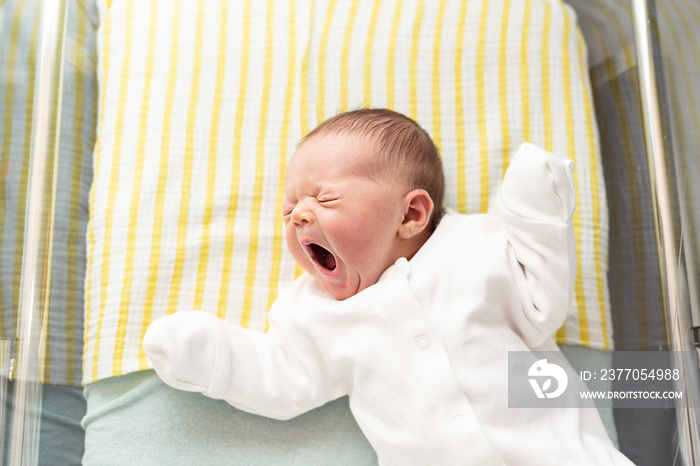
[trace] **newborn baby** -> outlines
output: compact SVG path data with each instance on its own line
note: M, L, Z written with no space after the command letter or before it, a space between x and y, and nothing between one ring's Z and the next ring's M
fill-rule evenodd
M245 411L285 420L347 394L354 417L376 451L381 465L631 465L611 444L595 409L557 408L539 409L507 408L508 351L559 351L551 336L562 325L572 301L576 254L571 220L575 205L573 162L561 160L525 142L513 157L492 215L463 215L442 209L444 178L439 154L429 135L412 120L392 111L367 109L337 115L320 125L303 139L290 161L286 175L283 211L288 249L306 272L278 297L269 312L269 332L263 333L244 329L214 317L215 310L175 313L152 323L142 346L159 376L170 386L223 400Z

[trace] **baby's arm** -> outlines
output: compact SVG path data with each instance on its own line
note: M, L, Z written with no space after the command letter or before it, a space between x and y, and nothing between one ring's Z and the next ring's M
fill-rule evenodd
M573 174L574 161L558 159L553 155L529 143L524 143L516 153L504 178L498 201L498 215L504 220L509 244L508 254L511 259L523 313L512 316L522 336L530 347L537 347L563 324L573 300L576 258L572 218L576 203L575 198Z
M234 326L210 314L200 311L184 311L155 320L148 329L143 342L144 351L160 378L172 387L187 391L200 392L209 397L223 400L240 409L257 414L278 419L288 419L321 405L328 401L321 386L298 358L296 353L276 331L262 333Z

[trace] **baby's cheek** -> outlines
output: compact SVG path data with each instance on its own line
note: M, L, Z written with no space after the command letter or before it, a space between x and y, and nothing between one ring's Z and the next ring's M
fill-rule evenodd
M356 268L366 269L376 263L380 259L382 251L380 245L381 242L377 236L366 230L362 231L357 228L355 229L348 229L342 234L341 241L343 251L338 251L350 265Z

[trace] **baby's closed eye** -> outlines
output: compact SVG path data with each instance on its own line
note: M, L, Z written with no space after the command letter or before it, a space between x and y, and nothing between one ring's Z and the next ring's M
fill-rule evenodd
M319 204L326 205L327 205L339 200L339 196L335 193L332 193L328 192L326 193L321 193L316 196L316 200Z
M284 204L282 210L283 217L287 217L290 216L295 206L294 204Z

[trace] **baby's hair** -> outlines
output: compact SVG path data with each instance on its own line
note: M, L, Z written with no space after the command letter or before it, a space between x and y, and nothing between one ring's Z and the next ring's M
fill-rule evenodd
M400 113L386 109L371 109L367 108L338 114L324 121L303 138L300 145L311 138L328 135L343 136L351 136L366 141L377 150L380 157L375 167L368 167L375 175L386 176L398 176L406 181L410 190L423 189L429 194L434 204L429 225L430 230L434 231L444 214L443 207L445 184L442 162L439 152L429 134L412 119Z

